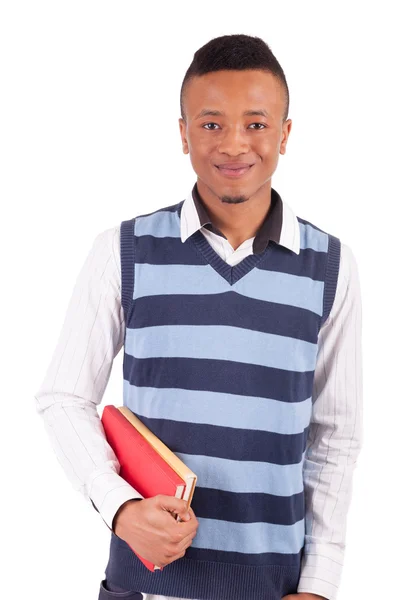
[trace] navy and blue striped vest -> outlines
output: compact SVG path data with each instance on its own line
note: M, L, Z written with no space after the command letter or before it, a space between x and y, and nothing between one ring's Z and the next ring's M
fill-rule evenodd
M121 222L121 248L122 298L126 327L123 363L123 402L175 453L199 476L191 506L200 524L195 538L184 556L152 574L121 539L112 533L106 578L126 589L181 598L220 600L280 600L285 594L296 593L304 545L305 511L302 469L312 408L312 389L318 346L318 333L331 309L336 290L340 253L340 240L300 217L300 254L271 241L261 254L251 255L232 267L222 260L199 230L182 243L180 235L180 215L183 202Z

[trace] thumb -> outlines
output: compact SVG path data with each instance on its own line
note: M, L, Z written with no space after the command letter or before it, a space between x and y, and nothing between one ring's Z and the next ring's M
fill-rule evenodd
M161 494L157 496L159 507L169 512L177 514L182 520L189 520L191 517L188 508L187 501L171 496Z

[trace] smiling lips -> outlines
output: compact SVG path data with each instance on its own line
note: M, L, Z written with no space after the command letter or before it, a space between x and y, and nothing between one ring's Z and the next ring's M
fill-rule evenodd
M254 165L249 163L238 162L236 163L222 163L219 165L215 165L219 172L224 176L233 177L237 178L250 171L250 168Z

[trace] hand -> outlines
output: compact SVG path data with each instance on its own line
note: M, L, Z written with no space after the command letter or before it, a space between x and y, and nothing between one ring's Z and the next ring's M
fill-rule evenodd
M198 524L197 518L191 508L187 509L187 501L170 496L160 494L150 498L139 500L127 501L118 512L115 518L115 534L124 541L142 557L148 560L157 566L163 567L185 555L186 550L191 544L197 532ZM182 520L177 522L171 513L177 513ZM189 512L189 520L184 519Z
M330 600L325 597L311 593L306 593L302 592L300 593L287 595L282 598L282 600Z

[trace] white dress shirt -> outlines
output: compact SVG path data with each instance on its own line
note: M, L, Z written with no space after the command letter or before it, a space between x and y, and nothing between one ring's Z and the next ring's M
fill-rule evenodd
M54 353L41 387L35 395L36 409L41 416L54 450L67 476L75 489L81 492L86 500L92 500L109 529L119 507L128 500L143 497L120 476L117 458L106 440L98 411L111 371L113 360L123 345L125 326L123 310L121 305L120 224L98 234L78 276ZM304 477L306 512L306 528L305 549L298 591L318 594L331 600L336 597L341 575L345 549L346 520L351 497L353 471L362 443L362 400L361 295L357 265L351 249L342 242L336 296L329 316L319 332L317 360L313 386L313 409L303 473ZM221 258L233 266L252 253L253 238L246 240L235 250L225 238L201 226L201 231ZM296 215L284 200L280 243L299 253L299 226ZM181 237L183 241L200 227L199 218L190 192L183 204L181 218ZM143 593L144 600L167 600L164 596Z

